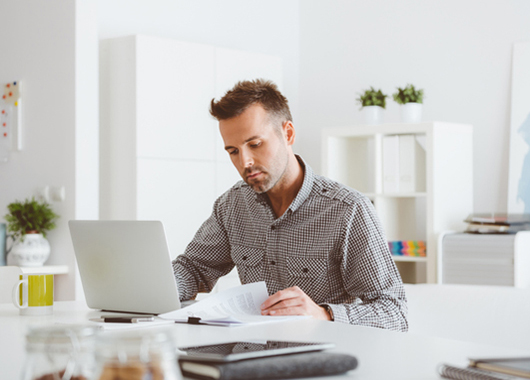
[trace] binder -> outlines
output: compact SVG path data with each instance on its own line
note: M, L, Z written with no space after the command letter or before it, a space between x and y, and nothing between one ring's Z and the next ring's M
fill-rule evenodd
M399 135L399 192L416 192L416 140L414 135Z
M383 193L395 193L399 192L399 168L399 135L393 135L391 136L385 136L382 138L383 156Z

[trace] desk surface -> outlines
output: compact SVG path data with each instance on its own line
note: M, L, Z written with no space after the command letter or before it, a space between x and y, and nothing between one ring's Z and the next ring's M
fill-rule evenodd
M337 345L334 351L354 354L359 359L359 367L344 376L335 378L368 379L423 379L439 379L436 373L436 366L442 362L463 366L467 365L467 357L484 357L522 355L530 356L530 350L524 351L430 337L425 337L408 333L400 333L372 328L347 325L310 319L298 321L282 322L264 325L231 328L223 327L176 324L174 326L178 346L194 345L255 338L264 339L313 341L333 342ZM88 318L99 316L102 312L89 309L84 304L73 302L55 302L53 315L42 317L19 316L16 308L10 304L0 304L0 366L2 379L19 379L25 355L25 333L30 326L63 322L86 322Z

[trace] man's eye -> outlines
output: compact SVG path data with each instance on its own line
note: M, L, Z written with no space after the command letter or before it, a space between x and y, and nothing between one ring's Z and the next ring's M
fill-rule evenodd
M237 154L237 150L230 150L232 151L228 151L229 155L232 155Z
M253 148L256 148L260 146L261 144L261 142L256 142L258 143L253 143L249 145Z

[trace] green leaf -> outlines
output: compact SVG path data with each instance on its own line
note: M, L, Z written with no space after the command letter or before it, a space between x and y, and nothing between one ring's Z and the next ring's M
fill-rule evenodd
M387 95L386 95L380 90L376 90L371 86L369 90L365 90L364 93L359 95L359 98L355 99L361 104L361 107L372 106L379 106L386 109L386 99Z
M405 88L397 88L397 92L392 95L394 100L399 104L404 104L414 102L419 103L423 103L423 89L417 91L412 84L408 84Z
M47 231L54 229L56 226L55 221L59 216L53 212L49 204L37 201L33 198L27 199L24 202L16 201L7 206L9 212L4 217L8 224L8 231L13 233L13 237L23 236L29 231L34 230L46 236Z

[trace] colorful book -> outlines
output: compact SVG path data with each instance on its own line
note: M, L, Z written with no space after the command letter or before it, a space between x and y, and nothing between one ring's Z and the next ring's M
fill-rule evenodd
M389 241L388 243L391 254L395 256L426 257L426 245L425 241L405 240L407 241Z

